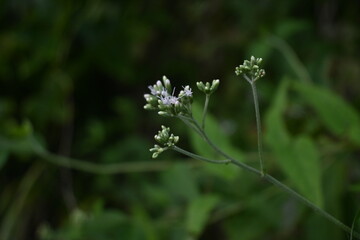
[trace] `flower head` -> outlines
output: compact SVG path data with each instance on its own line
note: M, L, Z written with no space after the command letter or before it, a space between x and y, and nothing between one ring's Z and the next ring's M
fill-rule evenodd
M199 90L205 93L206 94L210 95L217 90L218 87L220 82L218 79L214 79L210 85L210 82L202 83L204 82L198 82L196 83Z
M179 95L175 97L175 88L172 89L170 81L166 76L163 76L162 82L158 80L154 85L148 87L150 91L150 94L145 94L144 97L147 103L144 108L148 110L159 110L158 113L165 116L188 115L192 114L191 113L192 91L189 86L184 87L182 91L180 91Z
M265 70L260 68L260 64L262 63L262 58L256 58L253 56L252 55L249 62L249 60L245 60L242 65L239 65L235 70L236 75L242 75L248 82L252 83L261 78L265 76Z
M174 135L175 134L170 133L170 128L163 126L160 127L162 128L159 132L158 130L158 134L154 136L155 140L160 144L163 146L161 146L157 144L155 144L153 148L150 149L150 152L154 152L153 153L152 157L155 158L161 153L165 151L169 148L173 146L179 141L179 137Z

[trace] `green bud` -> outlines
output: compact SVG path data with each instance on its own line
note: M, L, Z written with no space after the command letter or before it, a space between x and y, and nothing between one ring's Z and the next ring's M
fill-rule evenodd
M164 74L163 79L164 86L167 90L168 91L170 92L171 90L171 84L169 79L168 79Z
M207 82L205 84L202 82L197 82L197 85L198 89L206 94L210 95L214 92L215 92L218 87L218 86L220 82L218 79L216 79L211 82L213 83Z
M154 148L152 148L151 147L150 152L153 152L152 157L152 158L156 158L158 157L160 153L165 152L163 151L167 150L167 148L163 148L158 145L154 145Z
M161 116L168 117L172 116L172 115L165 111L160 111L157 113Z
M199 90L203 92L205 91L205 86L203 82L197 82L196 84Z
M220 83L220 80L218 79L216 79L212 81L212 84L211 89L210 89L212 93L217 90L218 87Z
M251 83L252 83L259 79L260 78L265 76L265 70L260 68L260 64L262 63L262 58L256 58L253 56L251 56L250 61L248 60L244 60L243 64L235 68L235 71L236 75L243 75L244 78Z
M153 148L150 149L150 152L153 152L152 157L154 158L158 157L159 154L165 151L169 148L173 146L179 141L179 137L174 135L175 134L170 133L170 128L163 126L160 127L162 128L159 132L158 130L158 134L154 136L154 138L157 142L161 144L162 146L155 144Z
M251 56L250 61L252 66L253 65L254 65L256 60L254 56Z
M154 110L157 108L155 107L154 107L150 104L146 104L145 106L144 104L144 109L147 110Z

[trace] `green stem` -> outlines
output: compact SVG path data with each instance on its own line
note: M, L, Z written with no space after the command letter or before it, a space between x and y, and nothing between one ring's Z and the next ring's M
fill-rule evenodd
M98 164L84 161L65 157L56 155L48 152L44 153L37 153L41 158L53 164L82 171L87 172L94 174L102 174L106 175L123 173L153 171L161 171L166 169L173 165L173 163L169 163L162 161L140 162L134 162L114 164Z
M232 161L228 159L222 160L212 160L198 155L194 154L176 146L173 146L172 149L178 152L188 156L192 158L208 162L218 164L226 164L231 162Z
M208 137L205 132L201 130L199 125L196 120L192 118L192 124L194 124L194 127L198 129L201 135L208 144L217 152L228 160L230 160L230 163L251 172L255 174L276 186L289 194L312 209L316 212L348 233L359 239L360 239L360 233L354 231L349 227L328 213L317 206L306 198L273 177L261 171L235 159L231 157L218 148ZM181 152L190 157L209 162L214 161L186 151L185 150Z
M301 195L295 191L279 181L270 175L266 174L265 174L263 178L269 182L272 183L292 196L312 209L317 213L319 214L333 223L348 233L351 234L357 238L360 239L360 234L356 232L353 232L352 229L327 212L323 210Z
M209 98L210 100L210 94L206 94L206 97L203 111L202 120L201 129L204 130L205 128L205 124L206 116L208 108Z
M252 90L254 102L255 113L257 126L257 132L258 150L259 158L261 175L264 176L265 174L264 164L263 162L262 155L263 151L262 142L262 137L261 120L259 108L257 91L255 83L255 81L252 81L250 84L252 88Z
M197 121L193 118L192 117L192 122L191 122L197 130L197 131L204 140L220 155L226 158L227 159L232 159L231 157L222 151L211 141L207 135L200 127ZM248 165L241 162L238 162L239 165L249 171L253 172L257 172L258 170Z
M176 116L181 120L185 123L185 124L196 132L200 135L202 135L201 130L202 129L198 129L193 123L194 119L192 118L181 116Z

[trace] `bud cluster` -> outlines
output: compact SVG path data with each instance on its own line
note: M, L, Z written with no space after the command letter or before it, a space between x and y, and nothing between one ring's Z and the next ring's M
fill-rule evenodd
M156 144L153 146L155 147L150 149L150 152L154 152L153 153L152 157L154 158L158 157L158 155L166 150L170 147L174 146L179 140L179 137L174 135L175 134L170 133L170 128L164 127L166 126L161 126L162 128L162 130L158 131L158 134L154 136L155 139L158 143L162 145L162 146Z
M144 107L144 109L151 110L157 110L160 115L168 116L185 115L191 115L191 105L193 98L191 87L187 86L183 87L183 88L177 96L174 95L176 88L172 89L170 81L166 76L163 76L162 83L159 79L153 86L149 86L150 94L144 94L144 97L147 103Z
M208 82L205 83L205 84L202 82L197 82L196 84L199 90L203 92L208 95L210 95L214 92L215 92L219 85L220 81L218 79L214 79L216 80L213 80L211 84Z
M262 58L256 58L253 56L251 56L250 62L249 60L245 60L243 64L236 67L235 71L236 75L244 75L245 79L251 83L255 82L255 81L264 76L265 76L265 70L260 68L260 64L262 63Z

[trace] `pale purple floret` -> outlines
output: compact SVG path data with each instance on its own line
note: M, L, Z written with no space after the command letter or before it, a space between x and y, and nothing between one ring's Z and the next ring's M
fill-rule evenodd
M179 103L178 98L174 96L169 96L170 95L166 96L160 96L160 100L162 103L163 104L168 106L170 105L174 105Z
M148 86L149 89L152 95L157 95L157 94L158 90L157 92L153 86Z
M184 87L183 88L184 96L191 97L192 95L192 89L188 86Z
M161 96L165 97L169 96L168 92L166 90L162 90L161 92Z
M169 96L169 102L174 105L178 104L179 102L177 97L173 96Z

